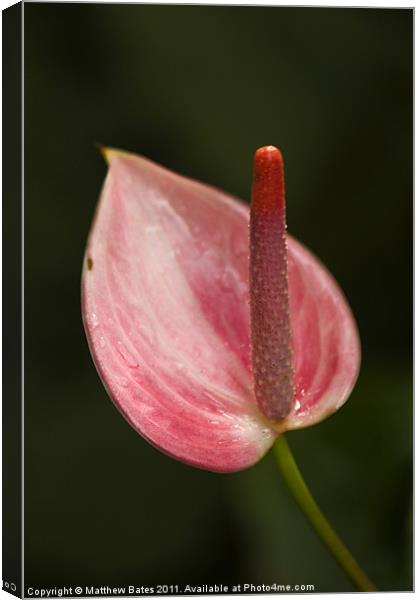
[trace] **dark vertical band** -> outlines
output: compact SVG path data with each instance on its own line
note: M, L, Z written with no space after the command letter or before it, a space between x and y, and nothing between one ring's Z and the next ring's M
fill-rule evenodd
M3 11L2 15L3 118L3 159L2 163L3 175L3 226L2 230L3 270L3 461L3 590L18 596L22 596L22 525L21 521L22 509L22 380L21 376L22 356L22 320L21 316L22 304L22 226L22 211L21 207L22 187L21 157L22 151L22 19L23 5L19 3Z

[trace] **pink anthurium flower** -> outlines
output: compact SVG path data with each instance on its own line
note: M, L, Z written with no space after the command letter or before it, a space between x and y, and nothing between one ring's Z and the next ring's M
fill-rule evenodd
M327 417L344 403L352 390L359 370L360 350L357 328L344 296L326 268L302 245L286 233L283 169L283 160L278 149L268 146L256 152L251 212L244 204L223 192L171 172L139 156L113 149L103 150L110 166L87 245L82 281L82 309L85 328L93 359L110 397L133 428L157 448L189 464L213 471L230 472L246 468L262 458L282 431L309 426Z

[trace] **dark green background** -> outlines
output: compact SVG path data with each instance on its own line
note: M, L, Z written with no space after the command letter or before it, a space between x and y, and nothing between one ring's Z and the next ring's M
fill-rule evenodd
M253 151L260 145L275 144L282 148L286 161L289 230L318 254L342 285L359 323L363 349L363 362L359 381L347 405L331 419L310 429L287 436L310 486L332 523L381 590L411 589L412 367L412 12L408 10L58 4L25 4L25 221L26 399L25 560L27 585L237 583L315 584L317 591L349 591L353 588L310 529L289 496L270 455L250 470L231 475L216 475L184 466L153 449L126 424L108 399L91 361L80 318L79 283L85 242L106 168L93 143L98 142L138 152L186 175L211 183L247 200L249 194Z

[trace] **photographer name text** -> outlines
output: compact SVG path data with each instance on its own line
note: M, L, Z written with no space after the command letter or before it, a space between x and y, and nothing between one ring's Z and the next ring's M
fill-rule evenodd
M89 597L128 596L180 595L236 594L277 593L310 592L315 591L315 586L310 584L288 584L272 583L262 584L243 583L232 585L221 584L183 585L169 585L137 586L133 585L123 586L85 586L53 587L49 588L27 587L25 597L32 598L38 598Z

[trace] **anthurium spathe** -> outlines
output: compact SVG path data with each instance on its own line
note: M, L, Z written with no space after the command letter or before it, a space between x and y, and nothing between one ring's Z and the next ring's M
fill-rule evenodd
M345 402L357 378L360 356L358 335L352 315L340 289L325 267L299 242L286 233L282 156L275 147L265 147L256 153L251 214L247 206L223 192L171 172L142 157L117 150L105 149L109 169L88 241L82 278L82 306L84 323L93 359L108 393L127 421L146 439L161 450L189 464L214 471L231 472L247 467L259 460L283 431L312 425L328 416Z

